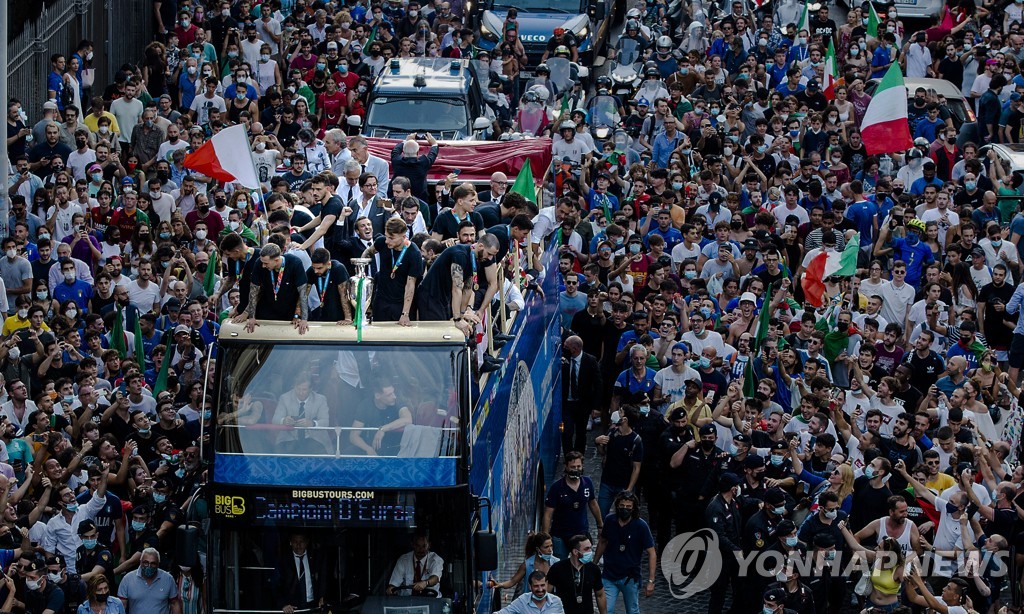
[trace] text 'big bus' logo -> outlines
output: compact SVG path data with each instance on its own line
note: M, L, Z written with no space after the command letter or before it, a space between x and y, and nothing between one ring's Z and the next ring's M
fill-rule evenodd
M245 502L244 498L239 496L215 495L214 499L215 509L215 514L227 518L236 518L245 515Z

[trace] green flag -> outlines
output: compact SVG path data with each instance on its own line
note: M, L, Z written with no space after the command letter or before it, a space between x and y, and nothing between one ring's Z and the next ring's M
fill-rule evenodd
M511 192L518 193L529 201L537 203L535 182L534 181L530 159L528 157L516 178L511 188Z
M365 49L374 41L377 39L379 26L373 26L365 42L362 47Z
M123 311L120 307L116 310L111 332L110 348L118 352L119 356L123 359L127 356L126 338L125 338L123 322Z
M797 30L810 30L810 13L809 0L806 0L801 11L800 21L798 25Z
M767 336L769 329L769 323L771 316L770 309L770 305L772 301L772 293L774 290L774 285L770 285L768 291L765 296L757 321L757 325L754 336L751 343L750 353L753 357L758 352Z
M160 367L159 372L153 387L153 395L156 396L161 392L167 389L167 384L171 361L174 350L173 344L169 347L165 348L164 358Z
M133 330L134 338L134 352L136 361L141 369L144 373L146 369L145 360L145 351L143 341L143 337L141 329L140 318L136 317Z
M874 7L873 3L869 3L869 10L868 23L866 29L867 36L878 38L878 28L880 24L880 19Z
M743 394L745 398L753 398L756 392L758 381L754 373L753 365L754 355L751 355L744 369L744 373Z
M206 272L204 276L203 283L204 291L207 297L212 296L215 290L216 278L216 273L218 266L218 259L217 252L215 249L210 256Z

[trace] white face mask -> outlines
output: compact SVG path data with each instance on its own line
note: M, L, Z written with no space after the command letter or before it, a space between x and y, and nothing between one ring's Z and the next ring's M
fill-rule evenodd
M8 355L11 360L16 360L20 358L20 348L14 346L8 351Z
M17 314L20 319L26 319L28 316L28 310L27 308L17 309Z
M207 236L207 232L204 230L200 230L196 231L195 235L198 240L205 240Z
M9 259L13 259L17 257L17 250L12 248L6 251L6 254Z

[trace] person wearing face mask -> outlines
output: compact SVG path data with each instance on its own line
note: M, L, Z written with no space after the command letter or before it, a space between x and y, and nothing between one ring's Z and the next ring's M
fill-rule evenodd
M81 543L76 552L76 567L83 582L89 582L95 577L108 577L113 575L113 558L107 545L100 542L98 529L93 521L86 519L80 523L77 530ZM119 507L121 501L115 497ZM99 480L99 471L97 470L97 481ZM123 518L123 510L119 510L122 516ZM108 498L114 496L108 493Z
M712 587L708 607L708 612L723 612L726 593L732 585L734 595L739 595L742 590L738 583L739 566L736 554L742 550L742 516L739 504L739 488L742 480L733 473L724 473L718 478L717 485L718 494L708 503L705 515L706 526L717 535L722 568L717 579Z
M545 532L532 533L526 540L526 558L511 578L503 582L496 582L492 577L488 582L488 587L502 589L513 588L522 580L522 592L529 592L529 584L527 580L536 571L548 574L553 565L561 560L553 554L553 544L551 536Z
M641 589L647 598L654 593L657 555L651 530L647 523L640 517L639 498L629 490L618 494L614 500L614 513L606 517L594 558L598 560L604 558L603 584L608 603L614 604L621 592L627 614L639 614L639 596ZM647 579L642 576L642 565L644 554L647 559Z
M107 479L108 473L104 471L95 493L83 504L79 504L72 490L66 485L57 490L59 512L53 516L47 524L45 536L41 545L48 556L59 554L65 557L68 563L68 572L78 573L75 565L77 548L81 545L81 539L78 534L78 527L85 520L91 520L102 510L106 503Z
M49 579L47 566L45 560L41 558L36 558L20 568L25 581L24 608L25 613L40 614L47 612L55 613L64 611L65 597L64 593L57 583Z
M179 611L180 606L177 585L173 577L167 572L159 568L161 555L157 549L150 547L143 550L140 555L138 572L128 574L123 578L118 590L118 597L125 602L131 611L158 614L168 614Z
M595 548L588 534L579 534L572 537L568 544L570 551L569 559L555 563L548 574L548 581L553 593L561 598L564 611L568 614L593 614L595 603L599 614L607 614L608 608L600 567L594 562Z
M562 599L554 594L548 591L548 584L547 575L541 571L534 571L527 579L529 589L517 598L507 606L499 610L499 614L561 614L565 612Z

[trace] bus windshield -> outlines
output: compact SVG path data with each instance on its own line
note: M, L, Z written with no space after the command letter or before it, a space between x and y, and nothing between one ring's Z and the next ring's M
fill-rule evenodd
M242 345L224 344L220 370L217 455L321 457L364 457L451 458L459 453L460 381L465 355L460 347L354 344L248 343Z

